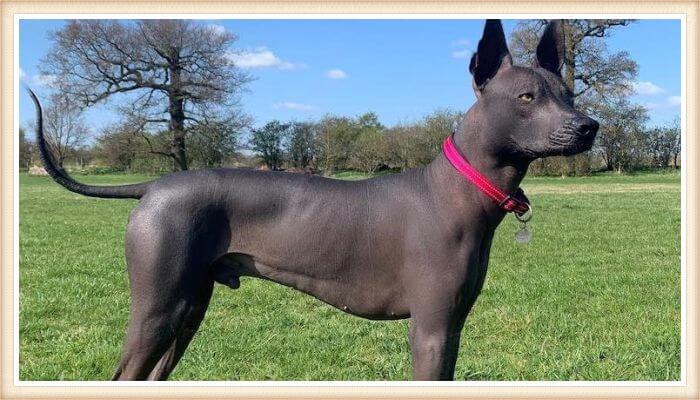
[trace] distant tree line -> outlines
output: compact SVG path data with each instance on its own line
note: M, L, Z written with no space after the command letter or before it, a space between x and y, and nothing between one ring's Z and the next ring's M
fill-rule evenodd
M462 114L448 110L437 110L418 122L402 124L388 128L380 123L377 115L371 111L355 118L334 116L327 116L318 121L285 123L273 120L260 128L252 130L250 140L252 150L259 154L262 162L269 169L278 170L284 168L320 172L327 174L344 170L356 170L371 174L381 169L402 170L427 164L436 156L445 137L450 134L460 119Z
M187 163L193 168L231 167L262 168L273 170L287 170L328 175L338 171L353 170L371 174L383 170L398 171L426 165L438 155L442 142L460 123L463 113L443 109L432 112L419 121L387 127L380 123L376 114L371 112L353 118L328 115L317 121L291 122L271 121L258 128L224 125L211 125L188 140ZM598 171L610 170L627 172L642 168L677 168L680 164L680 128L678 120L662 126L646 128L646 109L625 103L611 108L599 116L601 128L593 150L577 158L553 157L537 160L530 166L530 173L537 175L585 175ZM55 130L55 123L46 123L48 142L58 161L70 169L90 172L163 173L172 171L173 165L167 158L154 156L154 149L166 146L169 140L168 132L148 132L127 126L115 125L103 128L90 145L86 145L84 133L74 138ZM32 141L27 140L24 129L20 129L20 167L27 168L40 162ZM47 112L47 119L53 118L53 114Z

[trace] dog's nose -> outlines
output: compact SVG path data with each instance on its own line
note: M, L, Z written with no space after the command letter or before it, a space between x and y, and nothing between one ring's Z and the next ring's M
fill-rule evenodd
M594 136L597 132L599 128L599 123L591 118L583 116L585 117L578 117L573 120L573 125L578 133L580 135L584 137Z

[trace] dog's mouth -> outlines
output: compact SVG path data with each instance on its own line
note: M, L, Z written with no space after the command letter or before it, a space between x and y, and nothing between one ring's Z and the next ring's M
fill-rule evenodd
M583 135L576 130L569 126L566 125L550 134L548 140L549 148L548 155L561 155L568 156L573 155L590 150L592 148L596 134L585 134Z

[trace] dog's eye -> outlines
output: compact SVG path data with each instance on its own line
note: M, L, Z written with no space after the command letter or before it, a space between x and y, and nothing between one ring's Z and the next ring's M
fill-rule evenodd
M534 99L532 94L528 93L525 93L518 96L519 99L526 103L529 103Z

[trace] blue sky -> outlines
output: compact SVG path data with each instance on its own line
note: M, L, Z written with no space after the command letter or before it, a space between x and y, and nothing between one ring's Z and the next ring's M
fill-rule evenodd
M250 91L242 96L242 105L258 126L272 119L300 121L319 118L325 114L355 116L368 111L375 111L384 125L415 121L439 107L466 111L475 100L467 67L468 59L480 37L484 20L207 20L202 22L230 30L240 37L234 46L243 53L239 61L256 79L248 85ZM625 50L640 65L634 101L649 106L650 125L666 123L674 119L680 112L680 20L640 20L630 26L616 30L607 42L611 51ZM64 25L64 20L20 20L19 61L22 80L41 94L46 92L47 79L39 74L38 64L51 46L47 33ZM109 104L88 111L88 120L96 130L119 117L111 111ZM23 127L33 120L33 109L25 91L20 92L20 123ZM517 20L504 20L504 26L507 36L517 24Z

